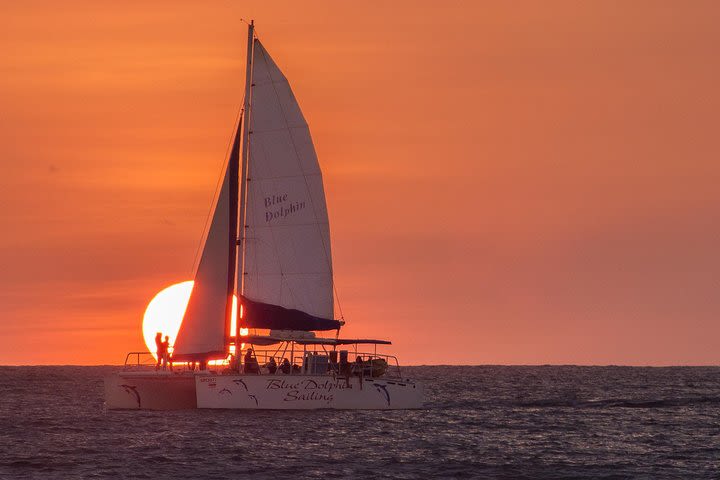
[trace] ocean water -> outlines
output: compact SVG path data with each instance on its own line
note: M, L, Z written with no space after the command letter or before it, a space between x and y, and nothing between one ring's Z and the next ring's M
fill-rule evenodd
M426 383L427 408L413 411L218 411L202 410L163 412L135 411L104 411L101 378L118 367L0 367L0 478L260 478L396 478L605 479L720 478L720 367L647 368L550 366L530 367L481 366L473 367L436 366L407 368L405 373Z

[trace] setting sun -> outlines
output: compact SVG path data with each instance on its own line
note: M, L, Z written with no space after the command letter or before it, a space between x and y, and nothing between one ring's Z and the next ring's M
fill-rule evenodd
M169 336L169 342L172 347L179 331L194 283L193 281L184 281L170 286L157 293L147 306L143 319L143 337L148 350L156 358L155 334L160 331L163 336ZM235 332L237 299L234 295L231 322L231 332Z

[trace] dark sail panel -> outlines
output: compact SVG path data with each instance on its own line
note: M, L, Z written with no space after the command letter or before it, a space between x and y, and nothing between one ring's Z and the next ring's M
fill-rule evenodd
M253 301L244 296L240 296L243 310L243 317L241 321L242 326L248 328L259 328L275 330L292 330L311 331L330 330L339 329L341 326L341 322L337 320L318 317L295 309L288 309L280 306L259 302Z

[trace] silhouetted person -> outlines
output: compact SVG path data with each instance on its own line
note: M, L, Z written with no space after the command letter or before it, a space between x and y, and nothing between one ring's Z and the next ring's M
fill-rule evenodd
M364 375L365 371L364 369L365 365L362 357L357 355L355 362L354 369L355 367L355 374L359 377L359 384L361 391L363 388L364 380Z
M245 357L244 356L245 370L244 368L245 373L254 373L259 374L259 366L256 358L254 358L254 353L252 348L248 348Z
M330 352L329 353L328 371L333 372L339 372L338 357L338 352L334 350Z
M361 356L357 356L355 362L354 369L355 373L359 376L362 376L364 369L363 359Z
M339 353L339 369L340 375L345 377L346 381L346 384L349 388L350 384L350 377L352 373L352 366L348 360L348 352L342 349Z
M270 374L275 374L278 368L277 364L274 358L275 357L271 357L269 361L267 366Z
M162 366L163 370L167 369L167 368L169 361L169 336L165 335L165 340L161 343L162 347L163 357L162 362Z
M156 369L157 371L160 367L161 363L163 359L163 351L162 336L161 332L157 332L156 336L155 337L156 348L157 360L156 365Z
M281 364L280 369L284 374L290 374L292 368L290 363L287 358L284 358Z
M234 372L239 372L239 365L238 358L233 354L231 354L230 357L229 365L229 369Z

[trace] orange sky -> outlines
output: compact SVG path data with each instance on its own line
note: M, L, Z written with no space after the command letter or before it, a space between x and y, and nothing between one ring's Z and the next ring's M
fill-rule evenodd
M713 2L229 2L46 1L2 2L0 12L0 206L4 226L0 241L0 364L33 363L73 364L122 363L126 351L142 349L141 317L148 300L163 287L188 278L243 93L246 29L240 18L255 18L259 36L290 80L312 130L324 176L329 206L336 280L349 336L390 338L404 363L712 364L720 360L720 137L717 133L720 113L720 4Z

